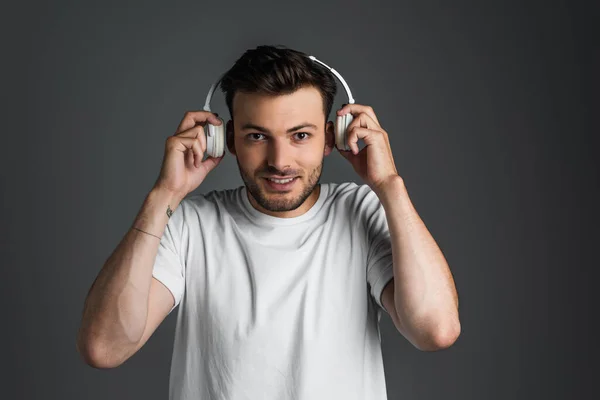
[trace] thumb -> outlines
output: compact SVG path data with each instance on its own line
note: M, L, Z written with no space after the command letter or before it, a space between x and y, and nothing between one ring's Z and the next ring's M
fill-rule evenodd
M201 162L201 165L205 168L207 173L213 170L222 160L225 156L226 152L223 152L223 156L215 158L211 157L207 157L204 161Z
M351 162L353 162L356 156L356 155L353 154L352 151L339 150L338 152L346 159Z
M358 167L359 159L360 155L358 154L354 155L352 151L348 151L340 150L339 152L352 166L356 171L357 165Z

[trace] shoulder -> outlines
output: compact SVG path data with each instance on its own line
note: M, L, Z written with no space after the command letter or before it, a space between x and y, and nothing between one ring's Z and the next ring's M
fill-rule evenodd
M342 182L340 183L327 183L328 189L328 197L336 204L342 204L352 208L361 209L379 206L379 200L377 196L367 184L358 184L354 182Z
M173 216L179 211L181 218L186 219L198 215L203 215L203 219L212 214L219 214L231 212L239 205L240 193L241 187L227 189L213 190L203 193L198 193L190 194L181 201L180 205Z
M376 224L381 224L385 219L385 212L381 203L378 197L372 189L366 184L359 184L352 182L345 182L343 183L337 183L329 184L329 193L328 198L331 202L331 209L336 211L333 215L346 215L351 224L362 227L366 229Z

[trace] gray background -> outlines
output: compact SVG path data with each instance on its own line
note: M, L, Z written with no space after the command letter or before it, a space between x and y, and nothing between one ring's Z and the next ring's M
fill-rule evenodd
M2 398L14 399L166 399L175 319L173 312L138 353L116 370L97 370L85 365L74 350L84 298L99 269L125 233L159 173L166 137L172 134L186 110L201 109L210 84L248 48L263 44L283 44L314 55L338 70L348 82L358 103L372 105L390 138L396 162L416 208L447 257L459 290L462 335L450 349L431 353L417 351L395 329L387 316L382 321L382 339L389 399L572 399L594 389L592 328L591 271L597 269L598 141L597 75L598 45L592 39L592 23L597 23L598 12L588 4L563 1L416 1L304 1L126 2L38 1L3 7L2 18L2 247ZM230 154L197 190L201 192L242 185L234 158ZM348 163L336 152L325 161L323 181L360 181ZM228 115L220 92L214 97L214 111ZM346 101L341 85L335 107Z

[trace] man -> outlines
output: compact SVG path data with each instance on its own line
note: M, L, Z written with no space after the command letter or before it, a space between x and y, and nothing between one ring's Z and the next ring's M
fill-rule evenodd
M365 183L319 183L324 158L335 149L333 123L327 120L337 88L332 73L314 63L303 53L282 47L262 46L246 52L222 78L221 84L232 119L226 123L227 148L235 157L244 185L237 188L188 196L224 158L203 158L207 147L203 131L205 123L222 124L215 114L207 111L187 112L175 134L168 138L160 175L128 233L105 264L87 296L77 347L87 363L98 368L113 368L123 363L142 347L165 317L179 304L170 380L170 399L386 399L386 392L378 324L383 310L389 314L399 332L417 348L428 351L446 348L456 340L460 331L457 293L446 261L409 200L403 180L396 169L387 135L371 107L348 103L336 113L355 116L347 131L350 151L339 151ZM358 140L363 140L365 147L359 151Z

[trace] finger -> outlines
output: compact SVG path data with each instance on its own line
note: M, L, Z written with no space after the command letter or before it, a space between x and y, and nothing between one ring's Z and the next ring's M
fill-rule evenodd
M347 129L350 137L354 128L366 128L367 130L375 132L382 129L372 119L368 114L364 113L359 113L352 121L348 126ZM349 142L349 146L356 155L358 151L358 145L356 144L356 150L351 147ZM354 139L355 143L363 137L355 137ZM364 144L369 144L366 140Z
M185 154L185 153L189 151L193 153L194 160L193 161L193 165L197 167L201 164L204 155L204 151L201 147L200 142L197 138L181 137L177 136L173 138L175 150L183 152L188 158L190 154Z
M205 151L207 145L206 142L206 135L203 127L199 125L191 128L186 131L185 131L175 135L178 137L182 137L195 138L199 140L202 149Z
M218 117L218 114L206 111L189 111L184 114L184 116L176 130L176 134L189 129L197 125L204 126L207 121L215 125L220 125L221 123Z
M367 114L365 113L360 113L354 117L352 121L348 126L347 129L349 129L354 126L357 126L365 128L377 130L382 128Z
M358 162L359 164L359 159L360 155L354 154L352 150L348 151L344 150L339 150L339 152L350 164L356 168Z
M377 125L377 127L381 127L378 120L372 107L364 105L358 104L345 104L341 109L337 111L337 115L344 115L350 113L355 116L361 113L367 114Z
M353 150L348 151L346 150L339 150L339 153L345 158L351 161L355 158L356 158L356 156L353 152Z
M188 150L186 151L185 160L185 164L188 169L191 169L194 165L194 159L195 159L193 150Z
M219 157L209 157L205 160L201 162L201 167L202 165L205 169L206 167L206 172L209 172L217 166L225 156L226 152L223 152L223 155Z
M354 155L358 154L359 150L358 146L358 142L361 138L367 146L373 144L375 136L382 134L380 133L382 132L362 127L355 125L348 132L348 136L347 138L349 147L350 147Z

